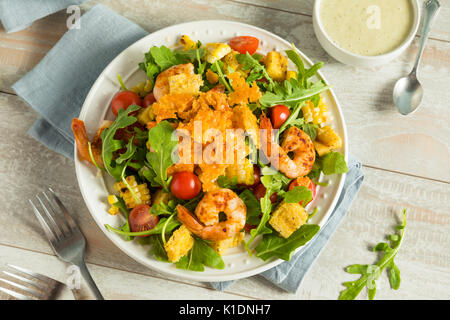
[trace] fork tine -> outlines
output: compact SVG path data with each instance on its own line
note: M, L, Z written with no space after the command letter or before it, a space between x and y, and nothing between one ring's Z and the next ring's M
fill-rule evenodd
M69 224L72 230L79 230L78 226L77 225L73 219L70 214L61 201L56 195L52 188L48 188L53 197L53 198L63 213Z
M34 213L36 217L40 223L47 237L51 244L55 243L57 240L57 239L53 232L50 228L47 223L43 218L41 214L37 208L31 200L29 200L30 203Z
M63 234L65 234L67 235L71 233L68 223L68 222L64 216L64 214L60 214L62 213L57 211L52 202L45 191L42 193L46 199L46 200L49 205L51 212L52 210L53 215L59 222L58 226L63 229Z
M15 287L27 292L33 295L37 298L42 298L42 297L41 293L33 289L29 288L17 283L1 278L0 277L0 281L1 281Z
M37 281L35 281L25 278L21 276L7 271L3 271L3 273L11 277L26 283L31 285L39 289L44 289L46 288L42 286L37 283Z
M33 300L33 299L29 297L11 290L4 288L0 287L0 291L1 291L11 296L20 300Z
M7 263L6 265L11 268L15 269L32 277L42 281L47 285L55 281L57 282L61 282L60 281L53 279L43 275L43 274L36 273L27 269L13 265L14 264Z
M50 222L52 229L58 238L60 239L64 238L64 234L62 232L60 228L54 219L54 218L50 212L47 207L38 195L36 195L36 197L40 204L45 214Z

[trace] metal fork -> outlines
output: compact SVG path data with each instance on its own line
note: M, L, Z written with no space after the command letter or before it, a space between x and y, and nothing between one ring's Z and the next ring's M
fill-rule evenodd
M2 272L14 280L11 280L0 278L0 282L5 283L10 286L19 289L27 294L23 294L13 290L0 286L0 291L20 300L33 300L37 299L42 300L55 300L60 296L62 289L67 286L63 283L43 275L35 273L24 268L8 264L6 265L20 272L19 274L6 271ZM32 278L30 279L22 276L22 273ZM20 283L31 285L32 286L26 286Z
M29 200L34 213L39 221L56 255L62 260L70 263L78 267L82 276L91 292L92 292L96 299L103 300L103 297L91 276L86 266L84 259L86 243L85 238L68 211L57 196L53 190L49 188L49 195L45 191L35 196L39 205L35 205L32 200ZM51 199L56 203L56 208L52 203ZM39 211L38 207L42 208Z

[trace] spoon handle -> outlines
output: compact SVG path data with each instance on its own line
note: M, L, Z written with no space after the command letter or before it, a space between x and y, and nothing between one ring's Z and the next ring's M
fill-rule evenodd
M432 23L434 19L438 13L440 9L440 3L436 0L427 0L425 5L425 9L423 23L419 52L413 69L411 74L417 75L417 71L425 46L426 41L429 35Z

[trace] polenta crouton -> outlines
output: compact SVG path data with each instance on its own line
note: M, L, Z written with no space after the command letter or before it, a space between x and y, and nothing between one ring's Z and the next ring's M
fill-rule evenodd
M221 255L223 255L226 251L227 250L233 247L235 247L241 244L244 238L244 232L241 232L230 238L219 241L213 242L211 245L214 250Z
M342 145L342 140L334 131L330 126L325 126L321 128L318 128L317 133L316 141L313 142L316 150L320 157L330 152L334 149L339 149Z
M176 262L182 257L186 255L192 248L194 244L194 239L190 231L183 225L175 231L173 233L169 240L165 243L164 247L167 253L168 259L171 262Z
M281 81L285 80L286 76L287 69L288 63L288 59L280 53L275 51L272 51L267 54L264 60L264 64L265 64L267 72L272 79L276 81Z
M166 204L173 198L171 193L166 192L161 189L158 189L153 195L153 200L152 205L155 205L163 203Z
M203 84L203 81L201 75L193 74L181 73L168 77L169 87L169 94L189 94L196 95L200 93L200 88Z
M231 48L228 44L224 43L208 43L205 48L206 50L206 54L204 58L206 61L212 64L216 61L221 59L229 53L230 53L232 49Z
M304 208L298 203L288 203L282 202L273 213L269 223L282 237L287 238L295 231L300 228L301 225L305 224L308 217L308 215Z

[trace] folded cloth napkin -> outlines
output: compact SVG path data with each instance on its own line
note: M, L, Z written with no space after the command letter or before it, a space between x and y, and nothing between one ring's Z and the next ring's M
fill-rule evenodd
M80 21L80 29L73 29L67 32L39 63L35 68L12 86L16 93L26 101L41 116L30 129L28 133L33 137L51 149L73 159L73 135L71 131L71 122L73 118L78 116L84 100L93 84L99 75L116 56L130 45L148 34L145 30L111 10L101 5L97 5L83 15Z
M34 21L66 8L71 5L78 5L88 0L12 0L0 0L0 19L5 29L9 33L18 31L26 28L31 25Z
M91 86L98 76L112 59L131 44L147 34L143 29L112 11L98 4L81 17L81 28L68 31L33 70L12 86L14 90L35 110L43 116L35 122L29 133L33 137L51 149L73 159L73 138L70 127L72 118L78 116L84 100ZM349 163L349 169L341 195L335 209L327 222L315 238L301 251L294 255L290 262L285 262L263 273L262 276L289 292L295 292L300 284L307 271L312 264L347 212L361 185L364 177L360 162L350 156ZM212 283L213 287L222 291L231 285L233 281Z
M349 171L346 176L342 191L335 208L327 221L316 236L301 250L292 257L290 261L284 262L275 267L260 274L260 275L284 290L291 293L295 293L300 285L307 272L318 256L347 213L362 184L365 175L361 169L361 163L350 155L348 163ZM210 284L216 289L222 291L231 286L236 281L226 281L224 282L214 282Z

